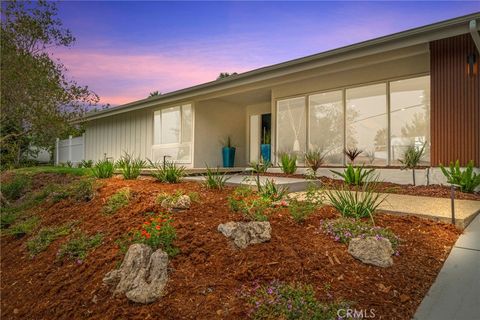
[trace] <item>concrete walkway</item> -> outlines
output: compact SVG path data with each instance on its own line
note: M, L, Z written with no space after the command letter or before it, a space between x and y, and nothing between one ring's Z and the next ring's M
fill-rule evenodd
M465 229L464 234L460 236L447 259L437 278L419 307L414 317L415 320L463 320L480 319L480 216L477 216L469 226Z
M307 190L309 184L313 183L319 185L321 183L317 180L308 180L300 178L278 177L272 176L259 176L260 184L264 185L267 180L273 180L277 186L286 188L290 192L296 192L303 191ZM246 185L256 190L256 176L252 175L228 175L228 179L225 185L234 186ZM191 176L184 179L190 181L203 181L207 178L204 176Z
M381 195L386 197L386 201L381 204L378 209L386 212L412 215L444 222L451 223L451 200L447 198L436 198L430 197L395 194L387 194L385 193ZM468 200L455 200L455 209L456 225L460 228L464 228L480 213L480 201ZM305 194L300 192L293 194L301 199Z

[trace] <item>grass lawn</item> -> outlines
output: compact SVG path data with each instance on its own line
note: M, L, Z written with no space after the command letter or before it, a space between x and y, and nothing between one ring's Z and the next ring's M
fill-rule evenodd
M91 168L75 168L55 166L36 166L34 167L28 167L11 170L12 173L20 174L33 175L40 173L66 174L78 176L88 176L92 175Z
M232 210L232 197L242 193L229 187L219 190L208 189L196 182L169 184L147 179L125 180L119 177L95 180L89 175L89 169L46 167L33 167L2 173L2 185L8 186L9 204L2 207L1 254L1 314L2 318L67 319L241 319L250 318L273 319L311 319L312 311L322 319L330 319L336 308L348 306L361 310L374 310L376 317L386 319L410 319L436 277L459 233L456 229L449 225L412 217L402 217L379 213L375 214L375 223L384 236L395 240L394 265L388 268L373 267L356 260L347 251L348 237L328 233L322 226L339 218L341 213L328 206L303 207L299 202L290 208L282 207L273 209L262 207L261 216L270 222L272 228L271 241L238 249L216 229L218 225L230 221L245 221L248 215ZM189 209L169 214L177 236L173 239L169 268L169 278L164 297L150 304L142 305L131 303L124 296L114 297L102 280L106 273L118 267L133 236L143 228L144 222L166 213L159 199L180 194L196 195ZM309 310L294 304L295 310L301 310L303 317L288 317L292 301L309 301ZM10 185L22 174L29 178ZM127 189L128 196L117 199ZM333 232L343 232L344 224ZM7 214L10 220L2 222ZM276 301L273 307L269 301Z

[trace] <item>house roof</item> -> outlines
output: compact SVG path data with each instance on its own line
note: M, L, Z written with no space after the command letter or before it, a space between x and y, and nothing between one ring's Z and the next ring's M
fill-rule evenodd
M317 66L377 53L410 46L467 33L469 32L469 22L480 18L480 12L475 13L392 34L323 52L284 62L263 67L235 75L167 93L161 95L140 100L103 110L89 112L75 122L83 122L131 111L191 98L196 95L214 92L277 77L283 75L308 69ZM354 32L354 24L351 31Z

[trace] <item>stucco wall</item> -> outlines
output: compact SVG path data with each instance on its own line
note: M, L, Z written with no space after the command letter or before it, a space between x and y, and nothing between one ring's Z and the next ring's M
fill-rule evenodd
M235 104L216 99L212 100L195 102L194 146L194 167L204 168L206 164L210 167L222 166L221 141L230 136L233 143L236 147L235 166L246 166L246 110L245 106Z
M130 153L145 159L151 157L151 151L153 126L153 111L151 110L141 110L104 118L92 121L86 124L86 159L90 159L95 161L103 159L104 155L111 157L115 160L119 159L124 152Z

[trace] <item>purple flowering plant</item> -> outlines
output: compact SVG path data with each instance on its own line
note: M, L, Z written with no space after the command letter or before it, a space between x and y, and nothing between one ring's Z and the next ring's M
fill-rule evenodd
M326 220L321 222L321 228L324 233L332 237L337 242L348 244L352 238L358 238L356 237L364 238L372 236L378 240L385 238L390 241L394 250L396 250L399 244L400 240L390 229L384 228L367 223L358 220L346 218L340 218L333 220ZM398 251L396 251L395 255L398 255Z
M249 317L253 319L298 319L305 320L316 319L320 320L335 319L337 316L337 311L341 308L348 308L348 303L344 302L322 302L317 299L312 286L296 283L291 284L283 283L275 280L267 284L260 285L257 280L251 287L241 289L242 296L250 306Z

